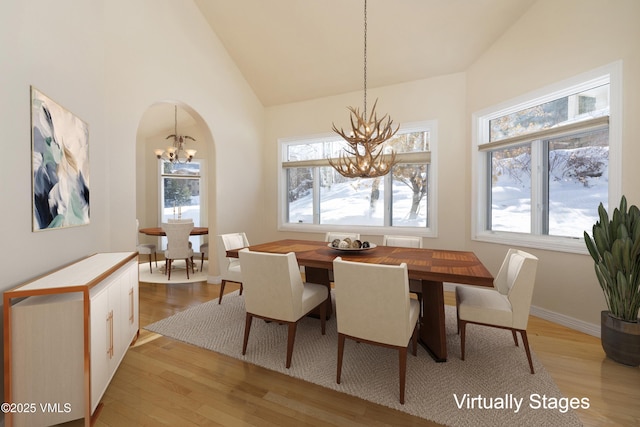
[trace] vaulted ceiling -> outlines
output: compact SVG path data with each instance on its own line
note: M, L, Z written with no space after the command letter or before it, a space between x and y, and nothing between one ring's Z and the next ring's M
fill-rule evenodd
M202 13L263 104L270 106L334 95L359 90L363 88L364 0L195 0ZM394 84L464 71L527 11L536 0L367 0L367 83L369 88Z
M364 22L364 0L193 0L264 106L271 106L363 90ZM367 0L367 88L384 86L464 71L529 9L536 0ZM140 134L147 135L173 131L173 108L171 104L159 103L149 108L140 124ZM178 117L179 129L195 123L187 112L180 112Z

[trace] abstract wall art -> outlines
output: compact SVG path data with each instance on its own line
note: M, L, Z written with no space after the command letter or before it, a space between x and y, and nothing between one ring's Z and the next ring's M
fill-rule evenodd
M89 201L89 137L88 125L76 116L31 86L32 173L33 203L33 231L52 229L85 225L89 223L90 206Z

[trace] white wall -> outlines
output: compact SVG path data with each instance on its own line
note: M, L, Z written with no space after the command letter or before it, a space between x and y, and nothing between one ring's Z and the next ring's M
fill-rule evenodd
M438 192L439 220L439 237L426 240L426 246L452 249L461 247L465 242L465 230L460 225L465 223L466 219L464 208L466 175L464 169L465 159L460 155L466 152L465 129L465 74L459 73L432 79L368 90L368 99L372 101L378 98L377 110L378 114L389 114L395 123L401 124L436 119L438 123L438 164L453 165L457 167L438 168L439 187L447 190ZM278 138L284 138L331 133L332 123L340 127L348 127L349 113L346 106L362 107L363 95L360 91L344 95L267 108L266 148L264 161L267 172L265 193L272 195L265 200L265 213L271 233L267 237L273 239L280 235L295 238L323 239L325 234L291 233L277 233L277 180L279 171L272 165L277 164ZM382 243L382 234L362 236L377 244Z
M5 0L0 3L0 117L4 161L0 173L0 221L2 225L3 245L0 267L3 273L0 292L65 264L99 251L135 250L136 180L136 131L144 112L152 104L166 100L180 101L192 108L200 117L198 125L208 133L209 189L209 224L212 234L218 231L244 230L250 233L260 229L260 209L246 209L248 199L256 206L261 206L263 108L193 3L189 1L153 0L114 0L104 1L64 0ZM29 85L34 86L88 123L90 135L90 183L91 223L87 226L32 233L30 104Z
M123 1L105 2L106 20L114 25L108 25L106 41L108 83L106 103L107 121L119 125L109 127L108 138L123 152L128 154L123 158L110 157L113 168L135 168L135 139L138 123L145 110L155 102L166 100L180 102L192 109L204 121L198 125L209 132L213 140L213 147L208 147L209 197L209 220L210 234L241 230L249 233L260 229L259 209L246 209L248 199L253 204L261 206L261 197L263 108L223 48L202 17L197 7L190 2L138 0L134 2ZM123 207L118 203L110 204L111 226L117 229L131 228L135 217L135 176L124 174L111 177L112 197L118 200L127 200ZM113 249L128 247L135 241L132 234L111 233Z
M109 148L106 138L105 108L103 7L101 3L64 0L59 2L15 0L0 3L0 106L3 155L6 160L0 170L0 198L1 202L0 217L4 244L0 263L3 272L2 291L58 266L91 253L109 249L108 164L97 159L108 158ZM89 124L91 225L59 230L32 232L30 96L31 84Z
M623 60L623 192L630 203L640 204L640 171L635 164L640 156L640 123L637 118L640 113L640 106L636 99L640 89L640 2L633 0L539 0L523 17L467 71L467 118L476 111L619 60ZM596 278L591 258L587 255L577 255L551 251L525 249L540 257L539 266L533 301L534 306L575 319L599 326L600 311L607 308ZM507 247L469 241L466 245L477 252L491 265L496 268ZM470 199L467 198L466 211L471 210ZM471 228L471 218L467 217L467 230ZM467 181L467 193L471 191L471 181ZM470 127L466 139L471 140Z
M261 207L263 108L194 4L167 0L119 0L104 2L25 0L10 0L0 4L0 73L3 79L0 108L4 141L3 152L9 161L1 168L3 208L1 214L5 237L13 245L2 258L5 273L2 287L8 288L66 263L95 252L109 250L133 250L135 246L136 183L136 131L145 110L154 103L169 100L180 101L194 110L200 118L199 126L209 135L209 224L212 233L241 230L256 234L261 228L260 209L246 209L246 201ZM87 226L32 233L30 113L29 88L31 84L87 122L90 130L90 158L91 224Z

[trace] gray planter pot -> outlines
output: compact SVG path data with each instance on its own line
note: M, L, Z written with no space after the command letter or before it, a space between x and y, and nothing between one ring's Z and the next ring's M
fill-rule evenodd
M611 316L609 311L601 311L601 337L602 345L607 357L619 363L635 367L640 365L640 322L629 322L618 319Z

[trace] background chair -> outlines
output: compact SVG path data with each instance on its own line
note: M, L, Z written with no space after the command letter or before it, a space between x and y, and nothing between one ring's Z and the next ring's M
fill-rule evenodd
M248 247L250 245L245 234L244 232L239 233L233 233L217 235L217 256L221 279L221 285L219 299L219 304L221 303L224 293L225 286L228 281L240 284L240 296L243 292L243 284L240 263L239 259L235 258L229 258L225 255L228 250Z
M288 333L286 363L286 368L290 368L297 324L298 320L319 306L320 310L321 332L325 335L326 310L329 299L327 286L317 284L303 283L300 273L295 253L277 254L258 252L252 252L245 248L238 252L241 265L245 289L246 320L242 354L245 355L253 317L261 318L265 320L288 324Z
M527 356L531 373L535 374L526 332L533 290L534 286L538 259L529 253L510 248L494 281L494 288L468 287L456 286L456 299L458 326L458 330L461 336L461 360L465 359L465 332L466 324L470 323L506 329L510 329L516 346L518 346L516 331L520 332Z
M406 247L421 248L423 247L422 240L421 236L411 236L389 235L383 235L383 245L387 246Z
M139 221L140 220L136 219L136 249L140 255L145 254L149 255L149 263L150 273L152 273L152 262L151 255L154 255L156 267L157 267L157 259L156 244L140 244L139 239Z
M331 243L335 239L344 240L349 237L352 241L360 239L360 233L354 233L332 232L327 232L325 235L325 242ZM332 282L334 281L334 273L330 270L328 273L329 281Z
M166 223L190 223L194 226L194 220L191 218L180 219L174 218L168 218ZM192 236L190 236L189 239L189 248L193 248Z
M383 245L386 246L407 247L414 248L423 248L422 238L419 236L409 236L387 235L383 235ZM415 279L409 279L409 288L411 293L415 294L420 305L420 319L423 315L422 292L422 284L421 280Z
M204 243L200 245L201 260L201 264L200 271L204 270L203 269L203 265L205 257L208 259L209 259L209 247L208 243Z
M168 240L167 247L165 251L166 265L166 272L168 276L168 280L170 280L173 260L178 259L184 259L186 267L187 279L189 279L189 266L195 275L193 263L193 251L190 246L189 238L193 225L192 221L182 223L162 223L162 227Z
M383 265L344 261L339 257L332 262L335 276L335 292L338 339L337 383L340 383L345 339L349 338L353 340L397 349L399 356L399 371L400 403L404 404L407 348L409 341L413 340L413 354L417 355L417 322L419 314L419 303L409 297L408 271L405 262L398 266Z

